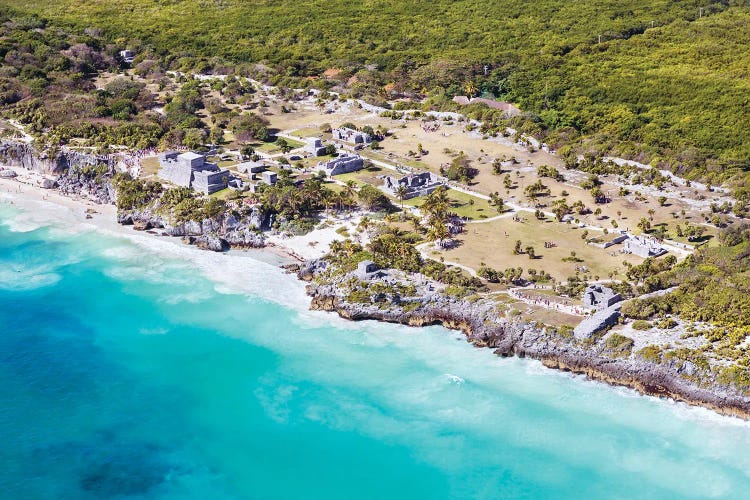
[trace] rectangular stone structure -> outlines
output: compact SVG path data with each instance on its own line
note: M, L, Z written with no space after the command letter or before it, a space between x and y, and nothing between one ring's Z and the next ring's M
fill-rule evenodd
M421 196L425 196L431 193L440 186L444 185L438 176L430 172L422 172L424 173L411 174L398 178L391 176L385 177L383 186L386 191L393 196L398 197L398 189L402 186L406 188L407 192L403 199L408 199Z

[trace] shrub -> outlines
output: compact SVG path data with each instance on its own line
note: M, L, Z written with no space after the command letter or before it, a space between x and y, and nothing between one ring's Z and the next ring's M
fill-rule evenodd
M670 329L675 327L679 324L673 319L671 318L663 318L656 324L657 328L664 329Z
M648 361L655 363L661 362L661 347L654 345L650 345L645 347L638 352L639 355Z
M369 293L367 290L359 289L355 289L350 292L347 296L346 301L352 303L371 303L371 298Z
M718 381L723 384L728 385L733 385L741 389L745 389L750 388L750 370L746 367L735 365L728 367L721 370L718 375Z
M635 320L632 325L633 329L638 330L648 330L653 326L650 322L642 320Z
M556 330L559 336L568 339L573 337L573 332L574 328L572 326L568 325L560 325Z
M630 338L616 333L612 333L605 341L605 346L609 349L616 352L619 355L629 355L632 351L634 345L634 341Z
M390 201L384 193L377 188L368 184L361 187L358 193L358 198L360 203L365 209L374 211L381 210L389 210L393 208Z

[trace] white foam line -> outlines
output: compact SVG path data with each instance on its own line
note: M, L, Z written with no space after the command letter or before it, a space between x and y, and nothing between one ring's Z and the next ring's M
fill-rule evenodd
M305 284L273 265L256 258L251 252L214 253L190 247L176 240L133 231L101 216L88 221L83 210L60 210L60 206L50 201L33 201L29 203L17 203L24 211L14 219L2 221L11 227L19 220L34 220L41 227L51 226L69 235L96 232L132 243L135 247L115 246L100 250L101 255L116 261L130 262L142 269L145 257L152 261L154 256L163 257L167 262L153 262L152 269L159 269L166 265L180 263L188 269L197 269L208 279L213 282L217 293L242 294L276 303L294 310L298 315L295 319L301 326L309 328L331 327L342 330L356 330L365 334L367 344L380 342L393 345L401 349L412 349L417 344L429 348L422 352L412 352L413 356L429 365L443 365L443 357L470 357L471 374L464 373L456 364L452 373L469 382L491 385L490 375L507 363L522 363L528 376L562 377L605 390L603 384L578 376L542 369L541 363L532 360L502 359L491 354L488 350L478 351L467 346L466 350L456 352L449 340L463 338L460 333L447 331L441 327L430 327L417 330L409 327L369 321L355 323L356 327L349 321L332 314L309 310L309 299L305 293ZM702 424L750 427L750 423L737 418L722 416L710 410L672 401L663 401L676 418ZM644 396L631 389L618 387L613 389L620 397L657 399L650 396ZM479 354L482 358L481 364L489 369L475 372ZM446 338L437 339L430 333L437 330ZM418 332L423 340L414 342L414 334ZM28 210L35 210L30 216Z

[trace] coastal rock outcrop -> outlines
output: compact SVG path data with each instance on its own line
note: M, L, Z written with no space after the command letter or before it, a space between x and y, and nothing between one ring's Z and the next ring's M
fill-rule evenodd
M698 368L692 363L655 362L635 354L624 356L607 348L605 342L596 338L578 339L570 333L519 319L509 319L499 312L494 301L484 298L468 300L449 297L437 292L424 297L417 303L395 300L376 302L350 300L343 285L347 276L331 280L320 273L326 267L319 261L310 261L297 267L298 278L309 282L307 292L311 299L311 309L334 312L345 319L356 320L372 319L411 326L440 325L463 332L469 342L478 347L489 347L496 355L526 357L539 360L548 367L583 375L596 380L632 388L644 394L667 398L710 408L721 414L750 418L750 395L734 387L721 384L707 375L699 376Z
M26 142L9 140L0 141L0 160L7 165L21 167L33 171L41 173L62 173L67 161L59 162L55 154L51 157L45 153L41 153L35 149L32 145Z
M61 174L70 169L78 169L103 165L114 167L115 160L109 155L99 155L82 153L64 148L48 151L39 151L31 144L26 142L9 140L1 140L0 145L0 161L7 165L20 167L43 174Z
M30 143L4 140L0 142L0 163L7 165L20 167L40 174L57 176L56 180L44 178L41 182L41 187L48 189L57 188L62 194L70 196L79 196L93 201L100 204L113 204L115 200L115 191L112 185L112 178L116 169L116 161L112 155L97 155L81 153L63 148L52 152L39 152Z
M189 236L182 238L185 243L197 246L199 248L216 252L225 252L231 247L227 241L213 234L206 234L199 236Z
M174 224L151 209L139 210L119 211L117 221L123 225L131 225L137 230L164 229L164 235L182 238L184 242L212 251L227 251L230 247L243 248L261 248L265 246L265 237L258 229L258 224L265 220L261 212L255 208L246 216L225 213L213 218L204 219L200 221L190 220Z
M58 177L56 182L58 191L66 195L76 195L93 201L99 204L114 204L116 200L116 194L115 189L112 183L112 178L115 172L111 165L104 164L100 164L95 167L90 167L76 165L70 166Z
M86 154L64 149L53 152L39 152L30 143L0 140L0 162L46 175L55 175L56 179L42 178L40 186L46 189L56 189L63 195L83 198L101 204L115 204L117 197L113 179L118 167L115 156ZM132 226L137 230L165 229L165 234L178 237L194 237L193 243L202 248L217 251L224 251L230 246L249 248L259 248L265 246L265 239L260 231L267 229L270 223L268 214L258 207L243 210L241 215L226 213L199 221L191 220L178 224L171 224L153 208L139 210L119 211L117 217L118 223ZM10 169L2 169L0 177L14 177L18 174Z

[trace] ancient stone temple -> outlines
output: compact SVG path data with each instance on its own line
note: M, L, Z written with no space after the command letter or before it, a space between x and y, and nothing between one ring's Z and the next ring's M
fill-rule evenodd
M160 168L158 172L159 177L178 186L189 187L206 194L210 194L227 187L233 176L228 170L222 170L215 163L206 162L203 155L192 152L188 152L180 154L172 151L163 153L159 155Z

